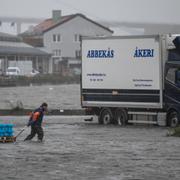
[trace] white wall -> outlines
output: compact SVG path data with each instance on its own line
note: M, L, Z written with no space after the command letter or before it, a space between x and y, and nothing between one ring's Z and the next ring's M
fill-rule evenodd
M80 42L75 42L74 39L74 35L77 34L87 36L94 36L101 35L110 36L111 34L112 33L103 28L89 21L88 21L80 16L76 16L75 18L45 33L44 34L44 44L45 48L50 52L54 52L52 51L56 49L61 49L61 56L64 57L75 57L75 52L76 50L80 50ZM61 42L53 42L53 34L60 34L61 36Z

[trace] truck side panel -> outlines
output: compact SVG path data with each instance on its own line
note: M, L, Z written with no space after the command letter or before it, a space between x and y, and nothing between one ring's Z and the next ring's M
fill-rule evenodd
M131 36L124 38L120 37L114 38L86 38L82 39L82 106L85 107L91 106L96 107L96 106L109 107L128 107L151 108L158 108L162 107L162 65L160 49L161 49L160 40L160 36L142 36L132 37Z

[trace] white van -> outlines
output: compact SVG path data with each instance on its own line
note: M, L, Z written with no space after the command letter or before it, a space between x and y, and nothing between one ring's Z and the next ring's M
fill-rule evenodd
M6 75L16 75L14 76L20 75L20 69L17 67L8 67L7 72L6 70Z

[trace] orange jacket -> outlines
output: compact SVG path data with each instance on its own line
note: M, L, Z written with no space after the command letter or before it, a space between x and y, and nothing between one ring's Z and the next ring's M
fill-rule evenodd
M40 112L34 112L32 115L32 119L33 121L37 121L40 116Z

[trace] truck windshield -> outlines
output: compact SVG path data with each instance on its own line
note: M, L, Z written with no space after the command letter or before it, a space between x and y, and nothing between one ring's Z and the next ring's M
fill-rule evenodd
M169 68L169 69L166 76L166 80L167 80L172 83L177 85L180 86L180 69L176 68L172 67L174 68Z
M177 70L176 73L176 82L179 86L180 84L180 70Z
M8 69L7 72L16 72L16 69Z
M169 68L166 76L166 80L170 81L171 83L175 84L175 73L177 70L177 68Z

